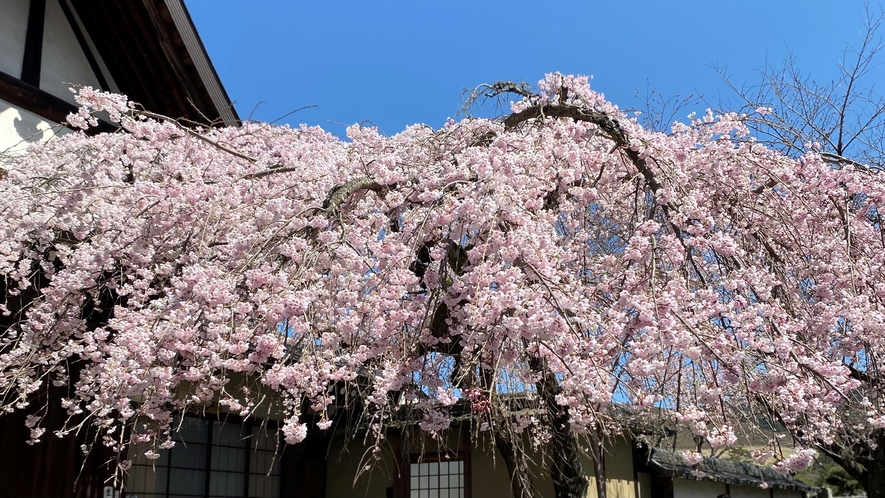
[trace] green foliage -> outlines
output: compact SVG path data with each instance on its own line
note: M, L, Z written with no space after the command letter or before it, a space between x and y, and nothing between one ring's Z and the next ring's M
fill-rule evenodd
M820 456L810 468L795 475L798 479L808 484L818 487L826 487L830 489L834 496L851 496L863 494L863 489L859 482L853 478L840 466L827 457ZM723 458L736 462L755 464L751 451L744 447L730 448Z
M814 486L830 488L834 496L849 496L862 494L863 489L859 482L853 478L841 467L828 458L824 457L819 459L807 470L795 476L805 482Z
M731 461L743 463L754 464L756 463L752 457L751 451L743 447L735 447L730 449L729 449L727 453L723 458Z

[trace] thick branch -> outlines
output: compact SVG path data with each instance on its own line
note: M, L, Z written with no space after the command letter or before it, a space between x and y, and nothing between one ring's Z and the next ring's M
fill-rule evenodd
M821 152L820 155L823 160L830 164L845 165L845 164L853 166L864 171L870 171L870 167L857 162L851 159L839 155L826 152Z
M343 203L353 194L359 191L364 190L381 191L384 187L368 177L360 177L338 185L332 188L328 194L323 204L323 208L327 214L334 216L338 214Z
M283 168L274 168L261 171L260 172L250 173L243 176L243 179L256 179L268 176L275 174L298 171L303 168L297 167L285 167Z
M503 122L505 129L510 130L529 120L547 117L562 118L569 118L577 121L588 122L596 125L614 142L617 148L622 148L628 157L645 179L652 192L656 194L661 189L661 184L638 152L630 147L629 137L616 120L604 113L593 109L585 109L571 105L537 105L507 116Z
M850 365L845 364L844 366L848 368L850 373L850 377L857 380L862 382L869 383L873 381L867 373L856 368Z

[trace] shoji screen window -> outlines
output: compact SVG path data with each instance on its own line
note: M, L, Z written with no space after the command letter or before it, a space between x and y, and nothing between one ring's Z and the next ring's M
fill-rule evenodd
M442 459L438 461L422 461L410 464L410 498L466 498L465 461L461 459L454 459L446 460Z

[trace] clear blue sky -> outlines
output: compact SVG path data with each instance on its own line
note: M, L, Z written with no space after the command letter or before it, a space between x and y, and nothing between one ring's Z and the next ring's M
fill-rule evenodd
M700 93L713 103L728 92L712 65L727 66L734 82L751 84L758 81L756 69L767 61L777 64L792 50L803 68L821 82L834 79L845 44L859 42L863 0L745 0L738 2L683 0L534 1L485 2L464 0L342 1L186 0L186 4L221 79L242 118L270 121L305 105L319 106L287 117L281 123L321 125L335 134L344 134L341 126L369 120L390 135L415 122L438 127L457 113L462 89L497 80L523 80L534 84L548 72L593 75L591 86L624 109L640 105L633 92L653 88L664 95ZM879 66L875 78L885 84L885 68ZM871 1L871 9L878 12L881 3Z

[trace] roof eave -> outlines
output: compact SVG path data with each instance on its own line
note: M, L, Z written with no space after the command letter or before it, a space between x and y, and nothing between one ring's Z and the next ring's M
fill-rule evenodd
M214 68L182 0L138 0L123 2L116 0L70 0L85 30L93 42L110 74L122 93L151 110L198 125L210 126L219 125L237 126L240 120Z
M187 9L182 0L165 0L167 7L199 74L202 79L210 98L218 112L224 124L228 126L236 126L240 125L240 120L228 95L211 61Z

